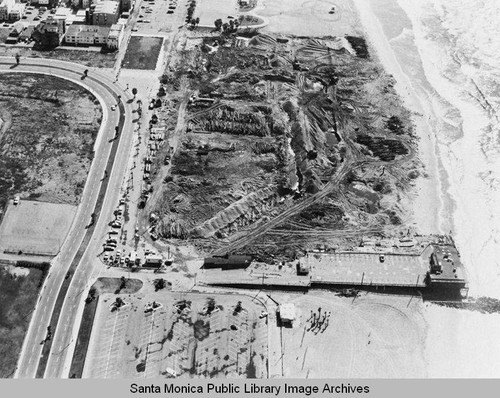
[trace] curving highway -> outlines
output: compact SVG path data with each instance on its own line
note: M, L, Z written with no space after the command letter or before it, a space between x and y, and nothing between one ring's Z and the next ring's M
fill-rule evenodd
M83 86L95 95L100 102L103 109L103 119L94 149L95 154L77 212L70 231L57 256L52 260L50 271L44 283L25 338L15 374L16 378L67 377L72 352L75 342L85 295L93 274L99 271L95 264L95 257L103 248L100 246L120 196L120 187L123 180L132 143L134 124L134 106L131 95L115 82L111 75L89 68L88 76L82 80L83 73L86 68L80 65L61 61L42 59L22 59L20 65L16 66L13 57L0 57L0 73L10 72L48 74L72 81ZM40 344L47 336L47 328L50 324L53 338L44 344ZM95 224L88 228L92 212L96 214ZM114 139L116 126L118 126L120 134ZM113 104L119 105L114 112L110 109Z

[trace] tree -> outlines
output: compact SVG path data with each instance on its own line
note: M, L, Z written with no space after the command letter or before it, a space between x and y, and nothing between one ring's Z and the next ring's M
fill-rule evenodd
M83 73L86 78L88 75L88 69L85 69Z
M132 88L132 93L134 96L134 100L138 92L137 88Z
M200 22L200 18L198 16L195 21L196 25L198 26Z
M220 31L222 27L223 23L221 19L220 18L214 21L215 29L216 31Z
M126 286L126 280L124 276L123 275L120 279L120 285L119 289L121 290L125 288Z
M155 292L156 291L160 290L166 287L166 281L164 279L160 278L159 279L155 279L153 282L155 288Z

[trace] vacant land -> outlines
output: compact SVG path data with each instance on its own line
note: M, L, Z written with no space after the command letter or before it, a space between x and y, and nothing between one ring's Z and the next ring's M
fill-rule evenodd
M0 366L0 378L5 378L12 377L15 370L18 357L20 353L24 337L29 325L31 314L35 306L40 284L40 278L42 278L42 271L37 269L12 269L0 264ZM19 272L22 270L27 272Z
M226 250L260 255L263 259L270 256L294 257L301 250L314 248L318 243L329 244L333 231L393 232L403 227L410 216L405 208L411 183L419 174L419 162L414 158L415 138L409 114L393 89L394 81L371 57L363 38L354 36L313 38L279 37L246 30L234 34L229 31L221 34L190 39L175 66L162 77L162 85L168 102L175 105L184 116L176 131L180 138L169 165L172 143L155 153L159 161L154 161L151 173L162 177L153 181L154 191L147 208L154 216L156 232L166 238L184 240L188 238L203 251L221 254ZM188 132L180 136L179 126Z
M292 328L281 328L283 359L283 376L289 378L413 378L426 377L426 365L423 351L426 328L422 315L423 307L421 300L416 298L390 296L366 293L356 298L336 297L331 293L317 293L311 296L290 296L287 301L295 303L297 317ZM277 375L282 376L279 361L275 368ZM276 334L276 330L269 332ZM279 348L275 355L280 353Z
M71 205L47 203L23 200L17 205L10 204L0 226L0 252L44 255L55 256L59 250L64 240L73 220L76 210L76 206Z
M0 207L4 207L9 197L17 194L42 201L73 204L78 204L82 192L93 155L94 142L98 132L102 116L99 103L92 95L80 86L55 77L26 74L6 74L0 74L0 104L2 124L0 132Z
M258 317L265 307L253 302L246 296L228 295L179 294L160 292L152 293L131 295L119 295L103 294L100 299L83 376L92 378L183 377L267 377L267 319Z
M122 63L123 68L130 69L134 69L155 70L159 54L163 44L163 39L158 37L132 36L130 39L128 47Z

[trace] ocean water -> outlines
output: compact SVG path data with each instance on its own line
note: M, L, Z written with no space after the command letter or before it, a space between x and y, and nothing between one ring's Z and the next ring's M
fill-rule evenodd
M441 175L441 193L443 205L441 211L439 232L448 233L451 229L467 269L470 282L470 295L500 297L500 22L500 0L371 0L370 5L380 24L400 67L411 83L405 89L415 91L421 100L424 115L432 129L437 166Z

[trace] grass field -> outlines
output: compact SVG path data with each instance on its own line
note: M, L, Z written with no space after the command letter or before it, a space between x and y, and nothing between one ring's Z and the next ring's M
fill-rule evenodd
M25 334L28 328L32 312L34 309L39 289L39 283L42 276L42 271L37 269L17 269L15 273L10 269L5 266L0 265L0 374L0 378L8 378L13 376L22 345ZM18 272L22 270L26 272Z
M163 42L163 38L152 37L132 36L131 38L122 64L123 68L130 69L134 69L155 70L158 58Z
M28 74L1 73L0 78L0 117L4 122L0 128L0 207L4 207L7 200L17 194L24 198L35 199L48 202L78 204L83 189L93 154L93 146L102 118L100 105L92 95L80 86L52 76L44 76Z

